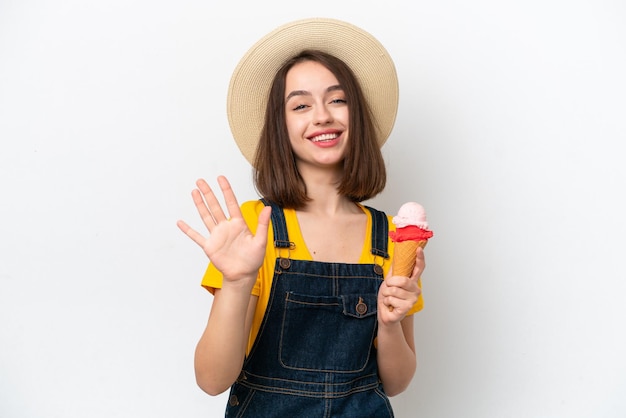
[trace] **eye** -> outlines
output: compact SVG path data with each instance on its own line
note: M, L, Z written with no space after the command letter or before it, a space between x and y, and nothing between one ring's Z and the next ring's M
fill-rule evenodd
M307 105L301 104L296 106L292 109L292 110L296 111L304 109L308 106Z
M343 98L334 98L336 99L332 99L330 103L337 104L345 104L348 102Z

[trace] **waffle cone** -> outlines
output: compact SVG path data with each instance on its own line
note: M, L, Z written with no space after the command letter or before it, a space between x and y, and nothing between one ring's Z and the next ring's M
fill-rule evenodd
M419 246L423 248L427 245L427 240L415 241L409 240L395 243L394 256L393 255L392 265L393 275L410 277L415 266L416 256L416 251Z

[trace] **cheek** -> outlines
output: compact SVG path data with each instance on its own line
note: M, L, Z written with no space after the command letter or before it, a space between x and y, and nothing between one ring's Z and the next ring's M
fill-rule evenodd
M347 129L349 125L350 116L349 115L349 111L347 107L342 107L344 108L335 109L335 110L332 115L334 121L344 127L344 129Z
M301 116L300 118L292 116L290 117L286 117L286 125L288 134L290 138L298 137L298 138L302 136L305 131L307 126L307 122Z
M347 129L347 125L348 127L350 117L349 116L349 110L347 107L343 109L342 110L340 117L343 123L344 123Z

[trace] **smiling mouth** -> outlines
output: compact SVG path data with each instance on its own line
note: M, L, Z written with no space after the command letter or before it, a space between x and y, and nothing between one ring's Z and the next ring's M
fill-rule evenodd
M340 135L337 133L334 133L330 134L323 134L309 139L313 142L317 142L330 141L335 139Z

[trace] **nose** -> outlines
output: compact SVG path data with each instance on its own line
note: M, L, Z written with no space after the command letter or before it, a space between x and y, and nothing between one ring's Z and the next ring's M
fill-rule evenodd
M334 120L331 113L325 104L320 104L315 107L314 116L314 121L313 121L315 125L322 125L330 123Z

